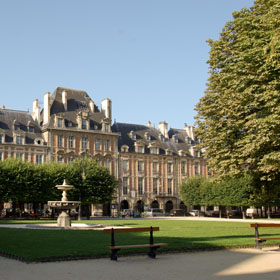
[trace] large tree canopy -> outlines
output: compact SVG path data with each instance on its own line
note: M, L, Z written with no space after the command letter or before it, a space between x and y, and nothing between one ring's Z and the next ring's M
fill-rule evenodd
M223 177L230 172L234 174L249 173L259 179L260 185L270 192L275 194L272 190L280 176L280 65L280 5L279 0L256 0L254 5L250 8L233 13L233 20L227 23L223 29L218 40L209 40L210 50L210 57L208 62L210 70L210 75L205 94L197 105L197 136L202 139L212 171L218 176Z

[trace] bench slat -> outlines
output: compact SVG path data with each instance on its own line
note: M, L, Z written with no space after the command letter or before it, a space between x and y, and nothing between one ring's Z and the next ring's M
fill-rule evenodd
M141 228L114 228L114 232L116 233L121 232L146 232L151 230L151 228L149 227L143 227ZM108 228L103 230L104 233L112 233L112 228ZM152 230L155 231L159 231L159 227L152 227Z
M133 248L142 248L153 247L168 246L168 244L166 243L156 243L152 244L146 244L130 245L122 245L112 246L108 246L106 247L112 249Z
M280 240L280 238L254 238L254 240L262 241L267 240Z
M261 227L280 227L280 224L250 224L250 227L254 227L255 229L256 226Z

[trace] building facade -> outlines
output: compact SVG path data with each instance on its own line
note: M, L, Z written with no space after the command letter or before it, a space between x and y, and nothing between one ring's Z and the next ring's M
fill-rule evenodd
M159 208L163 209L168 213L173 209L185 208L179 196L179 187L182 181L192 176L202 175L208 178L208 170L206 162L201 156L201 151L195 148L197 142L194 136L193 127L187 126L183 129L168 129L168 124L162 121L157 128L153 127L149 122L147 126L141 125L118 123L114 123L112 127L113 131L121 135L118 142L119 158L119 175L120 185L118 197L121 209L133 209L141 212L146 208Z
M35 163L42 163L52 161L64 163L70 163L76 158L87 156L91 157L110 170L111 174L115 176L119 181L117 201L112 204L118 209L131 209L142 212L145 207L161 208L168 212L174 208L183 208L184 206L179 196L179 185L186 178L197 175L208 176L207 162L201 156L201 151L196 148L197 142L193 131L193 127L185 125L184 129L168 129L167 122L161 122L157 129L150 124L144 125L139 125L123 123L112 123L112 103L110 99L106 98L102 100L100 110L85 91L57 87L53 93L46 92L44 96L43 108L40 108L38 99L34 99L32 113L5 109L0 109L0 159L17 158ZM92 207L92 215L102 215L102 207Z

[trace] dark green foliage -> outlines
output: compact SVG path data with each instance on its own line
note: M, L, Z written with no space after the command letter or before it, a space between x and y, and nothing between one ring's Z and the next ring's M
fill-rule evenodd
M262 203L271 202L279 196L280 160L280 111L279 107L280 101L280 35L280 9L279 0L256 0L254 5L250 8L233 13L233 20L227 23L223 29L218 40L209 40L210 50L210 57L208 62L210 70L210 75L205 94L197 105L197 136L202 139L211 168L215 175L224 178L228 173L239 174L249 173L254 179L254 185L257 191L267 200Z
M226 177L220 181L216 180L213 178L208 179L201 177L193 177L188 179L181 184L180 189L180 194L182 199L186 205L216 206L247 206L254 205L254 191L252 178L249 176L234 176L233 175Z
M26 202L31 202L35 204L40 203L45 203L50 200L60 200L62 193L55 188L56 185L62 185L64 178L70 184L74 185L75 189L72 193L72 197L78 200L81 196L83 203L102 203L111 201L113 199L116 183L116 181L106 168L99 165L92 159L77 160L72 165L53 163L49 163L42 165L34 165L28 162L23 162L19 160L10 159L8 160L0 161L0 201L11 201L23 203ZM82 174L84 170L86 177L83 181ZM69 196L71 199L71 192Z

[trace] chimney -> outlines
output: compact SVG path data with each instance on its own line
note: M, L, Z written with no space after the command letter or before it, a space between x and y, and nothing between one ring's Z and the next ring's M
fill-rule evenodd
M89 102L90 111L93 112L94 112L94 107L95 105L93 101L91 99Z
M111 107L112 101L108 98L106 98L102 100L101 104L101 108L102 112L104 112L106 119L107 117L110 121L111 124L112 107L111 109L112 105Z
M46 94L45 92L44 99L44 106L43 125L48 124L50 120L50 94L48 91Z
M62 102L64 106L65 111L67 111L67 91L63 90L62 93Z
M33 102L32 117L32 118L40 124L40 106L38 104L38 99L35 99Z
M191 138L193 141L194 139L194 127L192 126L188 126L186 123L185 125L185 129L186 133L190 139Z
M1 109L5 109L5 105L3 104L1 108Z
M160 122L158 127L162 135L166 138L168 138L168 122L167 124L164 120L164 122Z
M148 121L147 125L149 128L153 125L151 125L151 121Z

